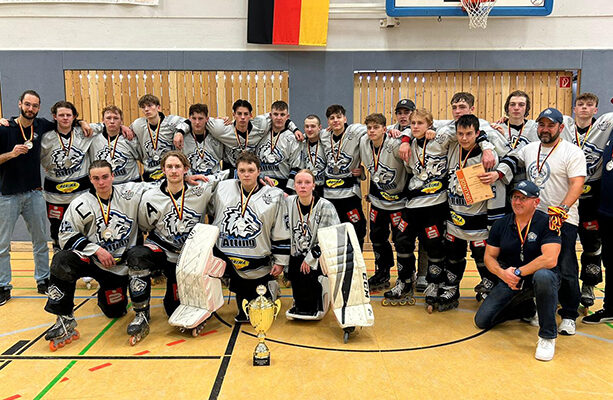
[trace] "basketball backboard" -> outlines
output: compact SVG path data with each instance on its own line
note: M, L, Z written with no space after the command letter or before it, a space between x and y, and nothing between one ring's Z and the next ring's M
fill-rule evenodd
M386 0L386 12L388 16L393 17L447 16L466 16L467 14L462 10L460 0ZM490 16L544 16L548 15L552 12L554 0L498 0L495 6L490 13Z

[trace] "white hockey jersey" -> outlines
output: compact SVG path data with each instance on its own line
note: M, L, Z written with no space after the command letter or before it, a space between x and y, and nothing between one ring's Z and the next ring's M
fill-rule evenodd
M301 152L300 157L300 169L309 169L315 176L315 183L317 187L323 187L325 180L326 156L320 140L314 143L310 143L308 139L305 139L300 145Z
M223 158L224 150L224 146L208 132L207 131L202 135L196 135L192 133L185 133L184 140L183 152L190 162L191 166L191 174L213 175L219 172L221 168L221 162Z
M271 178L277 187L284 189L287 187L293 188L293 179L300 166L300 146L292 131L287 129L274 136L270 133L264 136L260 141L256 149L256 154L260 160L261 164L261 175L266 176ZM288 187L288 181L291 182Z
M103 123L94 123L89 125L96 134L93 139L89 152L90 161L99 160L105 160L111 163L115 177L114 182L118 184L136 180L140 180L140 176L138 163L142 158L141 150L137 139L127 140L121 133L114 137L110 137L107 132Z

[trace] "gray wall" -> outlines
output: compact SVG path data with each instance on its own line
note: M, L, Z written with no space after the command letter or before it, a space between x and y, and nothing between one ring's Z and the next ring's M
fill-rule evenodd
M0 77L4 117L17 115L17 100L23 90L31 88L39 91L43 102L41 116L49 116L49 108L56 100L64 98L64 69L136 69L217 70L288 70L290 78L290 101L292 117L298 121L308 113L315 112L322 115L327 105L338 103L346 105L348 109L348 119L352 121L353 85L353 71L358 70L554 70L562 69L581 70L581 91L592 91L601 98L600 113L613 111L613 106L609 100L613 95L613 50L557 50L549 51L384 51L377 52L342 51L254 51L242 52L150 51L0 51ZM28 234L20 222L14 236L14 240L28 240Z

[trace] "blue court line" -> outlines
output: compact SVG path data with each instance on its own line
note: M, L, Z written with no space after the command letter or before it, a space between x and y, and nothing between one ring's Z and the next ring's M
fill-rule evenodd
M613 343L613 340L590 334L585 333L580 331L577 331L576 334L579 335L594 339L602 341L609 343Z

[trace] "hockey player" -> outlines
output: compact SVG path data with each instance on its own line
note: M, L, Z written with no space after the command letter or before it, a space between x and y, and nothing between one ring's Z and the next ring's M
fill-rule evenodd
M208 114L208 105L196 103L190 106L189 111L189 118L186 122L190 127L190 133L185 135L184 140L184 144L182 150L190 162L191 166L191 173L196 174L209 175L218 173L221 168L221 162L223 158L224 146L207 131L206 126L209 119Z
M48 132L43 136L41 144L41 165L45 173L43 189L43 193L47 204L47 213L50 224L51 237L55 250L59 249L58 232L63 215L71 201L88 190L91 186L88 176L88 170L90 163L88 155L93 138L85 136L81 128L75 124L78 113L75 107L71 102L59 101L52 106L51 111L53 117L57 124L56 129Z
M95 160L89 167L89 179L94 188L83 193L68 206L59 230L59 243L62 248L53 258L51 265L51 278L45 310L58 316L55 324L45 335L52 351L78 338L79 334L75 329L77 323L73 315L74 297L76 282L80 277L91 276L99 282L98 305L108 318L118 318L126 313L127 300L126 293L128 281L125 259L125 251L136 244L138 235L137 217L141 192L147 188L144 184L130 183L113 186L112 166L105 160Z
M578 233L583 249L581 256L581 273L580 278L582 283L580 304L586 309L594 304L594 287L602 281L601 256L601 237L599 231L598 210L601 194L601 184L603 151L609 137L613 120L613 113L605 114L597 120L595 116L598 111L598 97L591 93L583 93L577 96L574 109L575 119L565 116L564 121L566 127L561 134L563 139L575 144L583 151L587 164L587 175L579 201L579 224Z
M294 302L292 307L286 313L287 319L322 319L329 304L329 284L326 276L322 275L318 260L321 254L317 233L319 228L340 224L340 220L332 204L314 193L315 185L315 177L310 170L304 169L298 172L295 177L295 188L297 195L293 195L286 198L289 218L291 241L291 249L287 275L292 284Z
M488 236L488 227L497 219L501 218L504 214L505 194L504 186L500 181L493 186L494 197L488 200L471 204L467 203L455 172L467 166L475 165L482 162L482 152L476 142L480 130L479 119L471 113L457 118L455 131L459 143L450 147L448 151L449 180L448 191L448 199L450 210L447 222L446 245L446 271L444 284L439 290L437 303L439 311L444 311L458 307L459 291L459 284L462 278L466 265L466 246L468 242L479 273L482 281L474 288L479 301L485 298L496 282L496 277L486 268L484 263L485 241ZM498 158L494 153L495 164Z
M138 164L142 159L142 155L138 140L134 138L128 139L121 134L123 114L122 110L116 106L112 105L105 107L102 111L102 123L90 125L96 134L93 139L90 147L89 154L90 160L107 160L113 168L114 180L115 184L141 180Z
M360 180L364 174L360 166L360 140L366 133L366 127L361 124L354 124L348 125L344 107L336 104L328 107L326 113L329 128L320 132L320 139L326 158L326 166L324 196L335 206L341 222L348 222L354 225L355 231L362 249L366 231L366 223L362 207L361 199Z
M254 153L259 157L261 163L262 175L270 178L275 186L280 188L289 194L293 194L293 180L295 173L299 170L300 160L300 149L299 144L295 137L293 132L289 129L288 124L289 117L288 106L286 102L280 100L274 102L271 106L270 118L271 122L269 132L260 141Z
M561 279L559 300L562 307L559 311L562 321L558 328L558 332L567 335L574 335L576 331L575 319L579 316L577 310L580 303L580 293L578 281L578 266L575 248L579 218L576 202L582 192L586 174L586 161L583 152L576 146L561 138L561 134L564 129L564 118L556 108L546 108L537 117L539 142L533 142L510 154L502 160L496 171L484 173L480 182L488 184L501 180L505 183L510 182L517 167L525 166L527 179L539 186L541 201L537 208L550 215L550 224L557 229L562 241L561 251L558 262Z
M319 197L323 197L323 190L325 179L326 158L323 147L320 140L321 122L320 118L314 114L309 114L304 121L304 127L306 138L301 144L301 159L300 164L302 168L310 170L315 176L315 192Z
M406 201L405 188L408 177L407 168L398 154L398 149L401 143L400 139L386 137L386 118L381 114L370 114L365 119L365 124L367 128L367 135L362 136L360 143L360 157L370 175L368 198L371 204L370 217L370 236L375 256L376 272L369 280L369 287L371 291L389 287L390 270L394 263L393 251L389 242L390 228L397 255L398 278L394 288L384 293L386 306L389 300L394 304L402 299L408 298L412 299L415 280L415 258L413 254L415 243L415 238L410 238L407 234L407 216L405 211Z
M250 300L256 298L256 287L261 284L268 287L268 293L274 300L278 297L279 287L276 278L289 263L290 239L287 217L287 208L282 190L271 186L263 186L257 181L260 170L260 161L252 152L244 152L236 160L238 179L231 179L220 182L211 200L211 212L215 217L213 224L221 228L215 254L226 261L226 270L230 276L230 291L235 292L239 311L235 318L236 323L246 322L247 318L242 309L242 299Z
M216 182L200 183L194 186L186 186L185 177L190 168L190 163L181 151L169 151L163 155L160 164L165 177L160 186L148 191L142 196L139 209L138 222L141 230L149 233L144 245L134 247L127 252L127 260L129 271L129 290L136 318L127 326L127 333L131 335L130 342L133 346L148 334L150 317L151 273L161 269L168 280L164 300L165 311L170 316L179 304L177 292L175 269L180 251L192 228L198 223L202 221Z
M160 99L150 94L146 94L139 99L138 105L145 116L137 119L132 123L131 127L138 140L141 147L141 152L143 156L143 180L147 182L158 181L162 179L164 175L160 167L160 161L164 153L174 148L173 142L177 136L182 141L182 135L187 129L184 118L174 115L164 115L161 111Z

